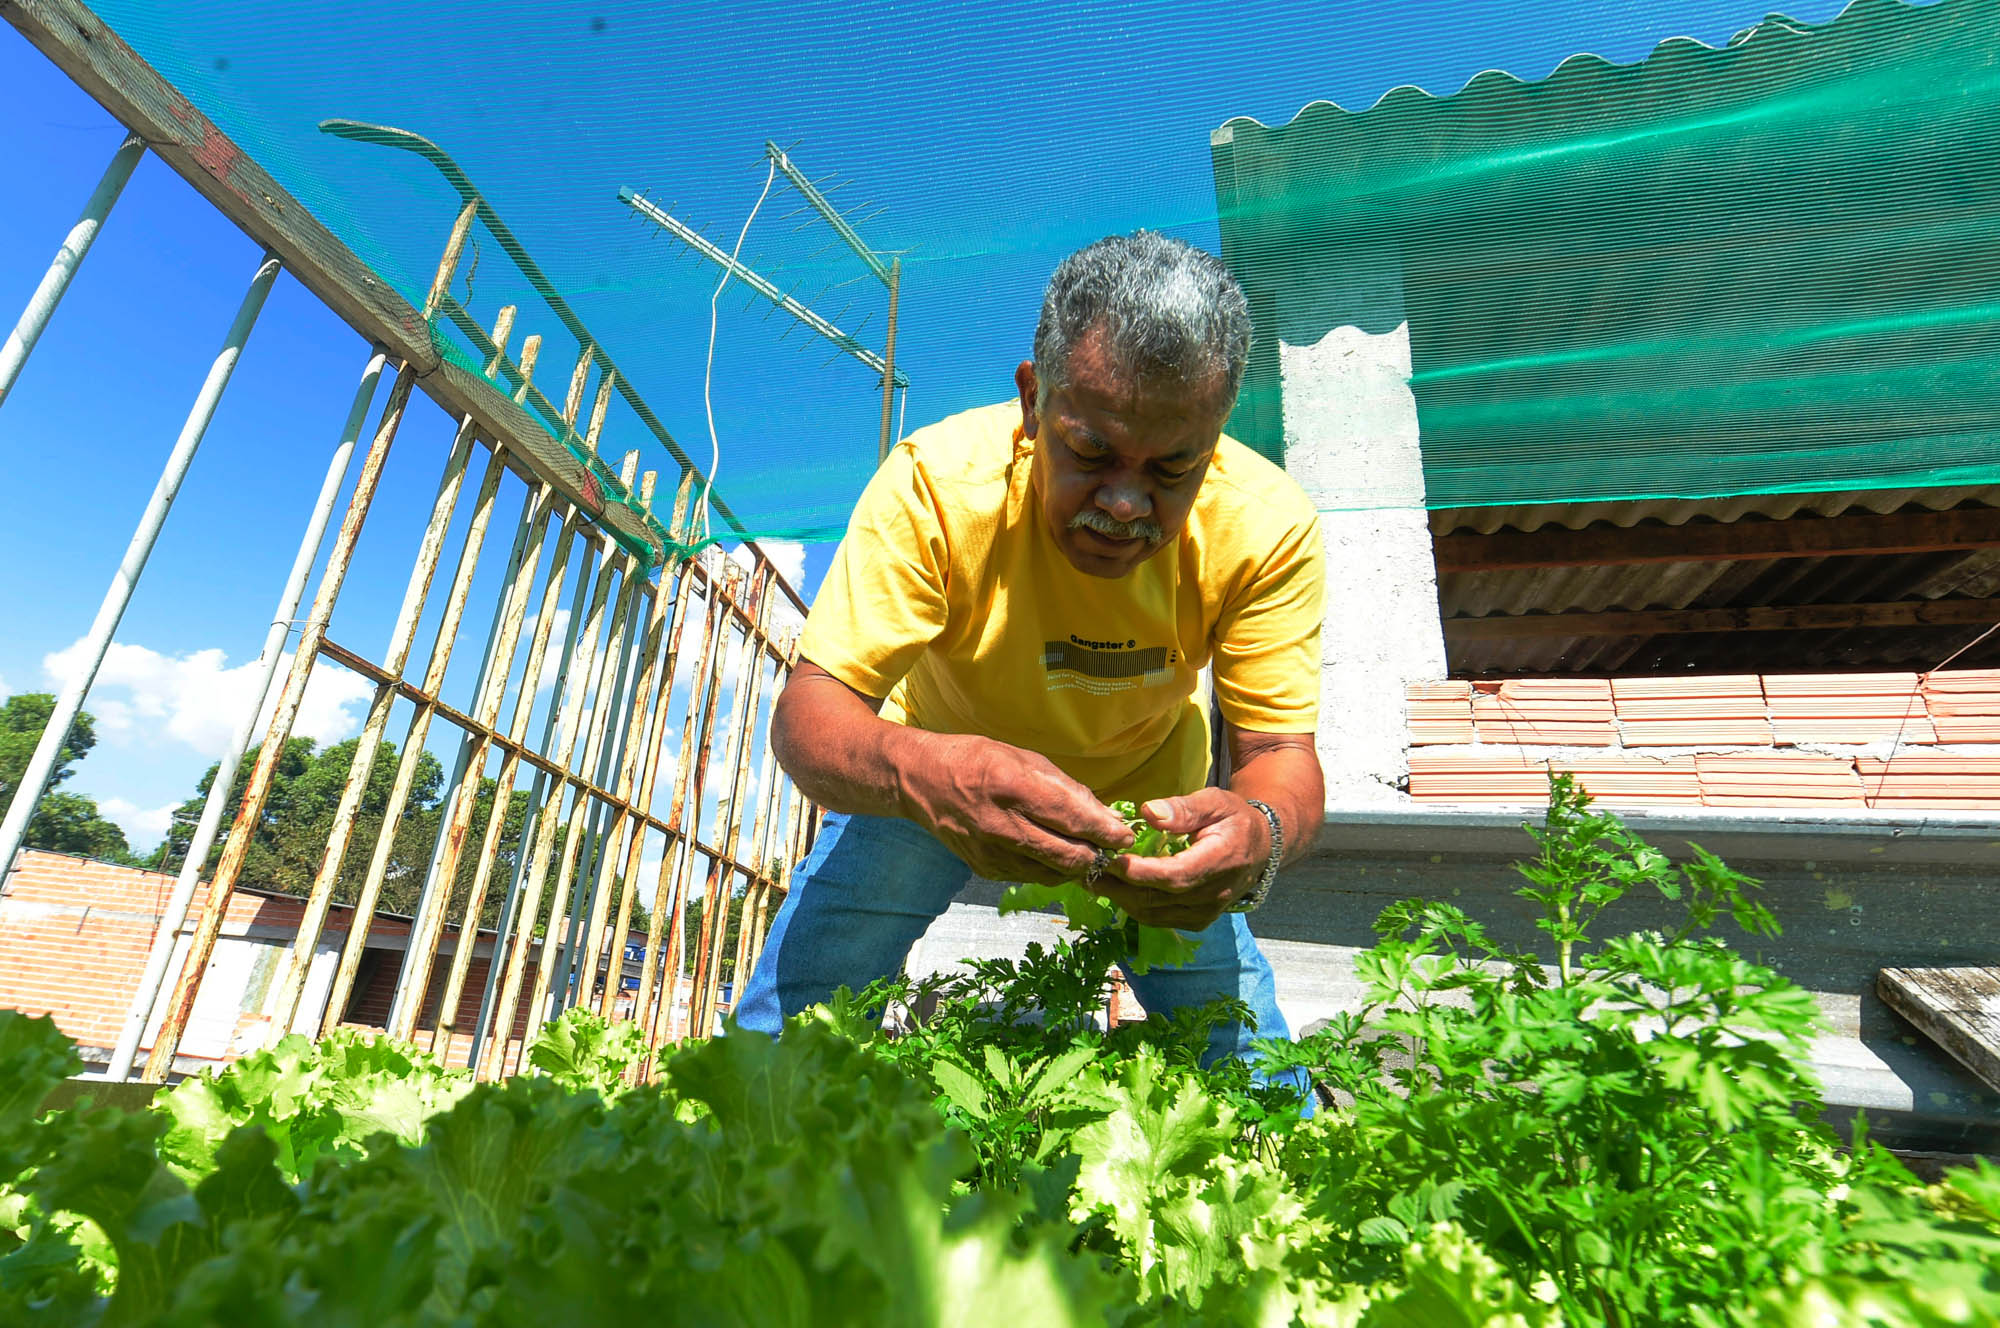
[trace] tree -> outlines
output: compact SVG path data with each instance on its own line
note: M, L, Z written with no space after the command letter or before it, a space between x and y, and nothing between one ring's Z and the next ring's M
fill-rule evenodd
M320 869L359 743L351 739L318 752L309 738L291 738L274 769L271 787L240 876L244 882L296 895L307 895ZM445 813L445 771L427 751L420 756L385 867L378 909L412 915L418 906ZM332 895L337 903L357 901L383 825L400 755L394 743L382 742L360 801ZM530 794L518 787L509 793L499 843L476 925L496 927L521 848ZM446 911L447 923L462 923L498 793L498 780L481 777ZM154 861L161 870L179 870L219 767L211 766L198 782L195 795L177 809L172 828ZM231 814L239 807L261 749L251 748L234 778L228 804ZM209 852L203 871L214 870L226 841L227 829Z
M99 858L123 864L137 865L122 829L102 817L94 801L86 796L55 791L96 743L93 718L86 712L79 711L62 743L46 790L27 828L24 843L27 847ZM25 779L28 765L54 710L55 697L48 693L22 693L0 702L0 809L10 805Z
M274 767L270 790L244 858L241 881L295 895L307 895L322 864L359 743L352 739L316 753L311 739L291 738ZM420 755L402 817L393 838L378 906L395 912L413 909L426 874L437 827L437 805L444 772L427 751ZM387 741L381 743L361 796L335 880L333 899L344 904L357 902L383 823L398 764L397 748ZM197 785L196 794L178 809L159 863L163 870L178 870L219 767L212 765ZM246 755L232 783L229 806L239 807L261 750L253 747ZM202 870L213 871L228 840L219 835Z
M720 982L726 985L734 980L735 957L748 892L733 892L727 902L724 933L721 939ZM683 914L683 964L692 973L698 955L705 901L699 894L689 900Z
M0 801L12 799L54 710L54 695L47 693L23 693L8 698L0 707ZM51 789L68 778L75 763L81 760L95 744L94 721L87 712L79 712L58 752L57 760L49 782Z
M101 816L93 800L76 794L53 792L44 797L29 825L24 843L31 848L79 855L127 865L138 863L121 828Z
M526 789L515 789L510 793L496 853L477 923L480 928L492 928L498 925L509 882L523 847L521 840L527 814L529 795ZM474 811L454 881L447 919L455 924L463 921L498 791L498 780L482 776L475 798ZM434 835L440 811L432 814Z

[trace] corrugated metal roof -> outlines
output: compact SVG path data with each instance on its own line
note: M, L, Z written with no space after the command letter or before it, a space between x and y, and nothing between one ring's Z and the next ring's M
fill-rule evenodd
M1290 432L1280 398L1279 347L1315 345L1336 326L1382 332L1407 319L1429 499L1442 507L2000 484L2000 305L1992 297L2000 254L2000 6L1989 0L1860 0L1831 23L1813 26L1774 16L1721 49L1675 40L1631 66L1576 56L1535 84L1489 72L1447 98L1402 88L1361 113L1316 103L1279 128L1237 119L1217 131L1213 148L1223 251L1248 293L1257 335L1233 433L1273 455Z
M1805 513L1829 517L1851 512L1889 513L1916 509L1941 511L1967 504L2000 507L2000 488L1989 484L1960 486L1739 495L1697 499L1644 499L1609 502L1580 502L1434 508L1430 514L1431 531L1437 536L1463 531L1489 534L1504 529L1530 532L1552 525L1577 531L1599 523L1626 529L1647 522L1676 526L1698 519L1731 522L1750 516L1781 519Z
M1440 609L1445 618L1590 612L1812 605L2000 597L2000 548L1912 554L1735 561L1719 560L1448 573L1439 577ZM1985 630L1978 626L1877 628L1818 631L1695 633L1653 636L1447 640L1450 669L1458 676L1704 672L1724 673L1822 669L1933 668ZM1566 508L1467 509L1433 514L1433 532L1533 530L1552 525L1579 530L1597 520L1628 529L1646 521L1674 525L1727 512L1780 519L1808 512L1831 517L1850 511L1944 510L1948 495L2000 507L2000 489L1909 494L1791 495L1719 504L1661 503L1604 504ZM1956 669L2000 665L2000 632L1955 662ZM1917 500L1892 506L1891 495Z

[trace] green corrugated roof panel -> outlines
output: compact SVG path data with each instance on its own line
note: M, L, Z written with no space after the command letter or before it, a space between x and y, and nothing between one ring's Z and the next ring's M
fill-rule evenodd
M1355 302L1354 274L1400 273L1432 507L2000 483L2000 2L1948 0L1925 6L1863 0L1819 28L1774 16L1720 48L1673 40L1633 66L1577 55L1535 84L1488 72L1447 98L1401 88L1361 113L1317 103L1280 128L1237 119L1215 134L1214 159L1224 254L1250 294L1258 344L1233 429L1268 455L1283 455L1277 342L1311 346L1337 325L1393 323L1395 312Z

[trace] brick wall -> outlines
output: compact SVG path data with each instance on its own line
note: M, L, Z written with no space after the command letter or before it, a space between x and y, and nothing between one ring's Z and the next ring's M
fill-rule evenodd
M0 896L0 1007L49 1016L91 1056L107 1054L119 1035L174 880L173 876L61 854L25 850ZM182 1049L194 1060L228 1057L266 1041L271 1017L262 1010L276 963L295 941L304 903L295 897L239 887L228 906L218 947ZM403 960L410 921L397 915L377 914L344 1022L355 1027L384 1028ZM475 952L461 995L454 1046L440 1049L452 1063L465 1064L490 960ZM450 965L447 954L433 968L420 1022L419 1045L428 1045ZM331 908L321 945L338 944L350 925L351 908ZM528 1017L524 998L512 1031L510 1057L517 1058ZM200 889L182 936L191 931L206 907L206 888ZM178 958L167 970L170 985L178 974ZM492 933L483 932L478 944L490 948ZM531 988L536 973L529 967L524 991ZM630 940L642 943L645 933L634 931ZM202 1037L195 1037L195 1024L205 1022Z
M25 850L0 897L0 1006L53 1017L61 1029L85 1047L107 1049L114 1045L142 974L155 930L173 884L172 876L61 854ZM303 905L296 898L238 890L224 918L225 937L281 937L295 935ZM190 926L205 912L204 892L198 892ZM332 923L344 927L347 910L337 910Z
M1594 796L1611 804L2000 811L2000 669L1927 674L1738 675L1619 679L1560 678L1428 683L1409 688L1409 793L1415 801L1518 804L1542 801L1550 771L1573 773Z
M442 958L433 966L418 1024L418 1045L431 1048L450 1065L468 1065L472 1030L476 1023L490 965L489 958L476 954L469 964L458 1004L451 1046L432 1046L438 1011L449 972L449 960ZM368 951L342 1024L351 1028L385 1028L406 952L383 949ZM527 968L509 1042L509 1064L517 1063L527 1031L528 1007L526 996L536 980L537 966L531 962Z

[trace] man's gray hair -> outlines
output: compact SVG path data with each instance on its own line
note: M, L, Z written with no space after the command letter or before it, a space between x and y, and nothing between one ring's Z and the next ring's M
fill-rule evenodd
M1068 386L1069 360L1077 345L1094 329L1102 328L1113 363L1143 380L1165 381L1202 389L1221 377L1224 411L1233 406L1247 362L1252 332L1247 302L1238 283L1219 259L1182 241L1155 232L1143 231L1101 239L1062 260L1046 289L1033 344L1033 360L1041 392Z

